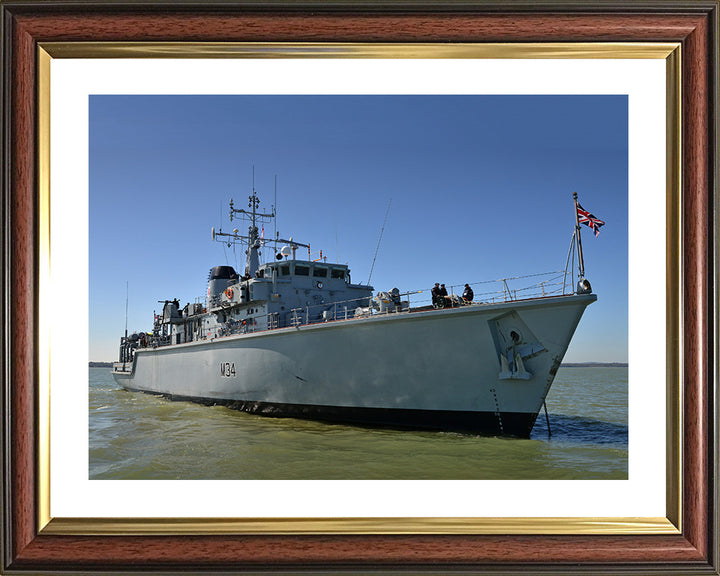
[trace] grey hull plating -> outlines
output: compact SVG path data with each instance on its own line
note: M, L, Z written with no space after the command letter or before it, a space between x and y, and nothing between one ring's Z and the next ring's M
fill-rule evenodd
M359 424L527 436L530 432L585 307L597 299L592 293L428 311L381 314L345 321L340 320L137 350L129 372L114 371L115 380L123 387L179 399L226 405L246 411L271 416L289 416Z

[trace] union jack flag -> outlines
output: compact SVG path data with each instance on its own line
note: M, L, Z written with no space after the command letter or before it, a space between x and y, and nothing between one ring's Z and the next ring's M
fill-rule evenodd
M577 203L577 207L578 221L580 224L584 224L590 227L595 233L596 238L599 234L599 228L606 223L589 212L583 209L579 203Z

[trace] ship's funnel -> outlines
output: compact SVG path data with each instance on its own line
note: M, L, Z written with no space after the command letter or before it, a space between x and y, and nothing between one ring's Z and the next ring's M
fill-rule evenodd
M208 279L207 302L208 307L212 307L213 303L226 288L238 282L239 276L232 266L215 266L210 271Z

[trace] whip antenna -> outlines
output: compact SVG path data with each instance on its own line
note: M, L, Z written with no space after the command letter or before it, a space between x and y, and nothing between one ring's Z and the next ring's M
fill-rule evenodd
M373 271L376 259L379 249L384 230L388 215L392 199L390 198L381 230L378 242L373 260L367 284L369 285L370 281Z
M127 337L128 328L127 330L128 321L128 312L129 290L129 281L126 280L126 299L125 330L125 335L126 339Z
M278 236L277 229L277 175L275 175L275 182L274 201L273 210L272 210L274 217L274 225L275 239L277 240Z

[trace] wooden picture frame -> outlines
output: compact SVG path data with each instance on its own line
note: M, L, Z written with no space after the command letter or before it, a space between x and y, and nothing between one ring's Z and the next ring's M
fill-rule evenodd
M616 2L462 3L183 2L12 0L2 2L2 212L3 336L2 340L3 464L2 570L12 573L76 571L249 572L390 572L617 573L636 572L717 574L719 568L717 466L717 327L716 254L718 1ZM525 533L521 526L499 525L483 533L451 531L421 523L383 534L381 530L293 530L281 524L236 534L231 528L200 533L193 524L165 522L163 528L141 523L107 525L91 534L66 524L59 529L45 524L47 495L39 488L47 472L39 461L46 435L40 380L38 277L42 272L43 239L36 233L47 169L38 150L47 145L46 111L39 108L38 90L45 44L61 43L69 55L86 42L143 43L307 42L338 43L554 43L603 42L680 44L678 57L667 64L681 68L677 121L683 133L670 157L680 158L679 166L669 163L668 181L676 180L681 204L670 212L668 222L680 239L681 253L676 255L681 291L669 290L668 318L677 340L668 342L680 397L670 399L678 412L679 435L668 438L669 462L681 462L682 469L669 474L668 518L675 530L567 534Z

